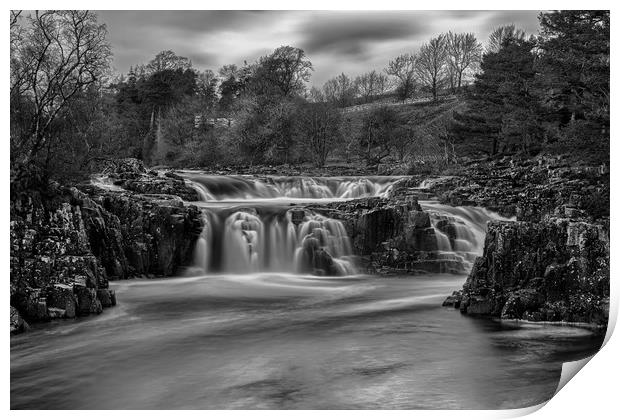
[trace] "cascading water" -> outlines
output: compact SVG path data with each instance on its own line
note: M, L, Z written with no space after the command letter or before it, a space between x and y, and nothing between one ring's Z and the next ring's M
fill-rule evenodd
M264 177L260 179L242 176L213 176L189 171L179 172L197 189L202 201L242 200L287 198L304 199L349 199L376 196L385 196L399 177L339 177L335 178L313 177Z
M341 222L318 215L303 209L294 209L261 215L254 209L237 209L231 213L226 211L206 209L203 212L204 227L195 249L195 266L205 272L243 273L264 272L286 272L313 273L327 275L344 275L355 274L351 246L345 229ZM301 217L296 224L293 220L293 213L299 213Z
M468 273L476 257L482 254L486 232L486 226L489 221L496 220L511 220L483 208L466 206L456 207L445 205L432 201L421 201L420 204L423 210L429 213L432 226L436 240L438 253L442 258L455 260L462 264Z
M203 272L242 273L271 272L306 273L325 275L347 275L355 273L355 257L346 230L341 222L313 212L304 207L304 203L327 202L374 196L387 196L398 177L338 178L217 176L188 171L182 173L199 193L204 215L204 229L197 243L195 253L195 266ZM415 248L429 256L414 270L459 273L468 272L477 256L481 255L488 221L503 218L480 207L452 207L432 201L420 201L421 208L430 215L430 226L419 230L411 239Z

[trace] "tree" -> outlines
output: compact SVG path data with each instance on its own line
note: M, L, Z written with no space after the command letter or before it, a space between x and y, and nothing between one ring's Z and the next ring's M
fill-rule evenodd
M403 134L403 121L397 112L391 107L384 106L372 110L362 119L362 127L359 133L359 140L362 153L368 165L375 165L379 163L390 155L396 143Z
M388 87L388 77L374 70L371 71L356 77L354 83L358 94L364 103L370 102L374 97L379 96L385 93Z
M356 94L356 85L350 77L343 73L340 74L340 75L327 81L323 87L323 93L326 101L332 102L332 103L341 108L349 106L353 104Z
M472 33L462 33L458 34L450 32L446 35L446 46L447 54L450 70L454 73L456 89L461 89L463 76L467 70L476 66L481 61L483 48L481 43L477 41L476 36Z
M309 80L313 69L312 64L307 58L304 51L302 49L289 46L281 46L275 50L272 54L260 58L255 77L262 78L275 88L278 93L284 96L302 95L305 90L305 85Z
M323 167L329 154L337 143L342 138L341 129L341 113L331 104L323 101L319 102L306 103L300 107L298 121L298 126L299 136L302 144L306 144L313 163L318 167Z
M170 50L166 50L157 54L146 66L145 71L151 74L167 70L175 71L180 70L184 71L192 68L191 62L188 58L176 55L177 54Z
M433 96L433 100L437 100L438 91L445 86L447 79L447 68L448 64L447 59L448 55L445 35L440 35L432 39L421 47L416 64L416 73L421 82L430 90Z
M490 35L489 38L486 50L487 53L497 52L500 50L507 40L522 41L526 40L526 35L524 31L520 29L516 28L514 24L509 24L511 25L506 25L495 28Z
M205 70L205 71L198 73L196 80L196 93L202 106L206 110L211 110L217 101L217 94L218 80L213 71L211 70Z
M610 61L610 11L583 11L573 10L543 13L539 17L542 29L538 42L540 56L538 81L540 86L540 96L547 110L555 114L560 121L563 130L575 138L575 146L582 151L586 148L592 150L597 149L598 158L609 159Z
M398 81L397 92L399 97L404 100L412 96L415 91L416 85L416 63L417 59L416 56L409 54L403 54L390 61L387 68L385 70L386 74L395 77Z
M481 72L476 77L471 94L468 100L468 110L462 114L455 113L456 124L453 130L454 134L464 142L472 144L479 140L487 153L494 155L500 152L513 153L518 151L533 152L538 146L536 140L542 137L541 112L535 90L535 56L533 52L534 42L507 38L499 51L486 53L481 63Z
M24 27L12 13L11 30L11 84L10 88L12 125L11 132L11 158L13 162L22 165L28 165L36 159L38 154L47 147L56 124L60 119L68 117L65 112L78 98L92 87L101 83L107 74L111 58L110 46L106 38L107 32L105 25L97 23L97 17L92 11L36 11L25 19L26 23ZM61 133L56 132L60 140L62 141Z

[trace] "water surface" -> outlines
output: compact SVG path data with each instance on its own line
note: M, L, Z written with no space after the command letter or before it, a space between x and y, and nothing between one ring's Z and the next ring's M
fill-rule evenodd
M463 284L464 276L439 275L410 277L387 277L357 276L330 278L272 273L244 275L221 275L112 282L111 288L116 289L120 305L106 310L102 315L35 326L34 331L11 338L11 408L50 409L277 409L518 408L537 404L551 397L559 380L562 362L586 357L599 349L603 339L584 329L526 324L518 326L462 316L458 311L440 306L444 297Z

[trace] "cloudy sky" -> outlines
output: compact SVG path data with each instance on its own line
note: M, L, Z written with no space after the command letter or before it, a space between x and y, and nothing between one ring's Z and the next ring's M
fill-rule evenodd
M424 42L433 36L450 30L458 32L474 32L480 40L486 41L491 30L500 25L513 23L531 34L538 31L537 11L150 11L99 11L99 19L107 24L114 53L114 66L117 72L126 73L130 65L148 62L159 51L172 50L178 54L190 58L196 68L216 70L224 64L250 62L282 45L291 45L304 49L315 69L311 80L312 84L319 85L340 72L356 75L372 69L382 70L390 59L402 53L413 52Z

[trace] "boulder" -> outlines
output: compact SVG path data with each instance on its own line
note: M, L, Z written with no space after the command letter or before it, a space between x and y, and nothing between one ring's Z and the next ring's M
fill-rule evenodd
M81 315L98 314L102 312L102 305L97 297L97 293L96 289L92 288L85 287L80 285L74 285L74 293L77 299L77 313Z
M10 308L10 333L11 335L20 333L28 329L29 329L29 325L26 323L17 310L17 309L12 306Z
M77 314L77 299L73 292L73 285L55 284L48 287L47 292L47 304L51 307L60 309L64 311L64 316L68 318L74 318Z

